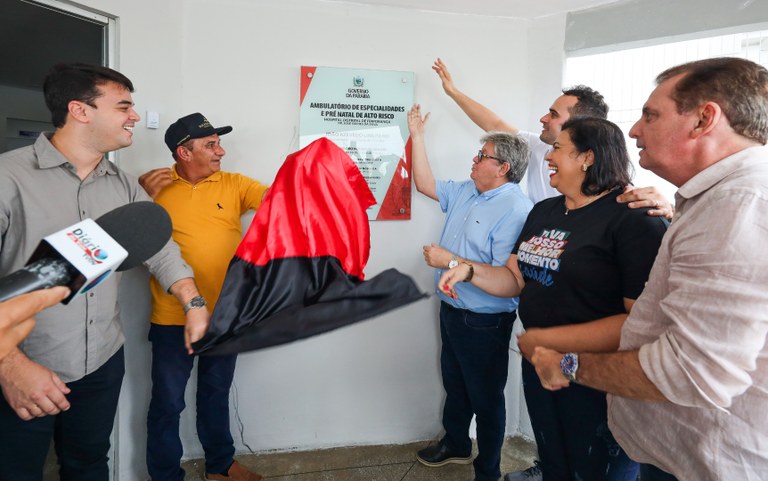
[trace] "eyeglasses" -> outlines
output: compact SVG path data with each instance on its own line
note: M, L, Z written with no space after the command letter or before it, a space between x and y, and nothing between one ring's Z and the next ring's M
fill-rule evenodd
M483 161L484 158L487 158L496 160L500 162L505 162L509 163L507 160L492 156L486 154L481 150L479 150L476 156L477 160L478 163Z

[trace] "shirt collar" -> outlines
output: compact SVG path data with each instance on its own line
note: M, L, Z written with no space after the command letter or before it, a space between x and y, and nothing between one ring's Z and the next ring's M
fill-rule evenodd
M56 149L49 140L54 133L46 132L40 135L33 146L37 159L39 169L47 169L62 166L76 174L76 169L73 164ZM104 156L94 169L92 175L96 176L107 175L117 175L117 170L113 163Z
M763 149L763 155L768 155L768 147L762 146L756 146L744 149L717 162L703 170L690 179L679 188L675 196L684 199L690 199L697 196L711 188L736 170L742 167L746 160L751 158L755 152L755 149Z
M507 182L496 188L480 193L475 186L475 195L487 200L510 190L519 189L519 185L515 183L511 182Z
M219 171L200 181L197 183L208 182L217 182L221 180L223 172ZM187 183L191 185L191 183L185 179L182 178L178 173L176 168L177 164L174 163L171 168L172 172L172 181L179 181Z

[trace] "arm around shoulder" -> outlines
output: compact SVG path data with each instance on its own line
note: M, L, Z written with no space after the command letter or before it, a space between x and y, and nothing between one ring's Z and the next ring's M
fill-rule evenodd
M149 171L140 176L138 180L139 183L146 193L153 199L167 186L173 182L171 168L157 168Z

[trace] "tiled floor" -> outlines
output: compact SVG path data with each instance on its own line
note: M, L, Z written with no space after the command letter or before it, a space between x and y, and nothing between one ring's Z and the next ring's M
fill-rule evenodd
M250 469L263 475L270 481L473 481L473 466L452 464L437 468L427 468L415 460L415 452L428 445L428 441L403 445L348 447L306 452L273 453L237 456L239 462ZM535 447L533 443L522 438L509 438L505 443L502 453L502 473L526 468L530 466L535 455ZM204 464L202 460L186 461L183 466L187 474L184 481L204 481Z

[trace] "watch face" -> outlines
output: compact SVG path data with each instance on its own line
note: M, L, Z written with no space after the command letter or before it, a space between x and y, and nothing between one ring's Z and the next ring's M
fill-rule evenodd
M206 305L206 301L201 297L197 297L197 298L192 299L190 303L189 302L190 307L194 308L198 308L202 307Z
M560 365L562 371L565 376L574 381L576 373L578 369L578 356L573 353L566 353L561 360Z
M201 296L196 296L189 301L184 307L185 315L189 310L194 309L201 308L207 305L205 299Z
M451 259L448 265L449 268L455 268L457 265L458 267L458 261L455 259Z

